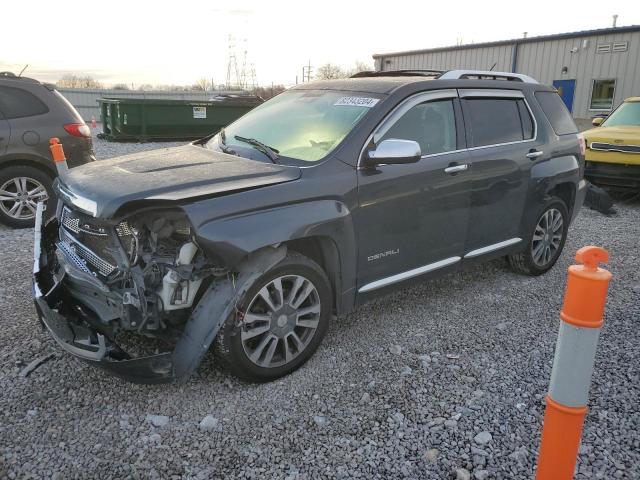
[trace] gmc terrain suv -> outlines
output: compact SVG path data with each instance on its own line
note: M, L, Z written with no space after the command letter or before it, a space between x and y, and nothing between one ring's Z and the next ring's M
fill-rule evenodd
M34 225L37 203L45 200L53 194L52 186L56 172L49 155L49 138L58 137L64 144L69 166L77 166L94 160L90 130L74 108L52 85L44 84L29 78L19 77L9 72L0 72L0 222L18 228L30 227Z
M476 262L507 256L515 271L539 276L554 265L563 247L570 222L580 209L585 193L581 144L574 124L556 91L524 75L477 71L420 72L368 72L350 79L310 83L293 88L256 108L214 136L184 146L124 156L74 169L56 183L60 200L54 216L40 228L41 206L39 210L34 268L34 290L38 315L59 344L68 352L135 382L163 382L191 374L212 344L218 359L237 376L256 381L272 380L301 366L321 343L332 314L344 314L368 300L419 279L441 275Z

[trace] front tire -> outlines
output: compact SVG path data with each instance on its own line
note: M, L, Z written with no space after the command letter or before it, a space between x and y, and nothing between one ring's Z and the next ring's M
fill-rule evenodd
M231 315L226 321L216 339L214 352L218 360L236 376L249 381L264 382L276 379L294 371L305 363L317 349L327 331L332 308L332 297L330 283L320 266L308 258L296 252L289 252L285 258L255 282L240 301L238 307L239 312Z
M544 274L553 267L562 252L566 239L570 220L567 207L563 200L557 197L550 197L545 203L540 213L536 218L536 222L532 227L528 236L525 250L508 256L509 263L515 272L533 276Z

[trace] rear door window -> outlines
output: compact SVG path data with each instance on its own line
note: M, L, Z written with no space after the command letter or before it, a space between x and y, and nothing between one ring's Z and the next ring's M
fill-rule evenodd
M577 128L571 116L564 103L558 94L554 92L548 92L541 91L535 92L535 96L556 134L559 135L574 134L578 132Z
M1 86L0 89L0 110L4 114L5 118L10 119L27 117L44 114L49 111L48 107L39 99L31 93L25 90L18 88Z
M534 138L534 124L528 109L522 99L512 98L468 98L464 100L465 110L465 121L468 126L470 135L469 142L471 147L478 147L515 142Z

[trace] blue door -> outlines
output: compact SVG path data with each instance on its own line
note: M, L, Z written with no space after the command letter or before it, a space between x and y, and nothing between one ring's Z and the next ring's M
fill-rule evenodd
M554 80L553 85L558 91L559 96L560 96L570 112L572 112L573 103L574 99L575 87L576 79L571 79L569 80Z

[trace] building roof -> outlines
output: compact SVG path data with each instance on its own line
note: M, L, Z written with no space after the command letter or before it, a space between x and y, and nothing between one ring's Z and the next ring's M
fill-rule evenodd
M633 25L629 26L598 29L556 34L506 40L469 44L414 50L378 54L374 54L373 58L380 58L392 56L429 53L487 47L491 47L516 44L531 43L553 40L566 39L613 34L636 32L640 32L640 25Z

